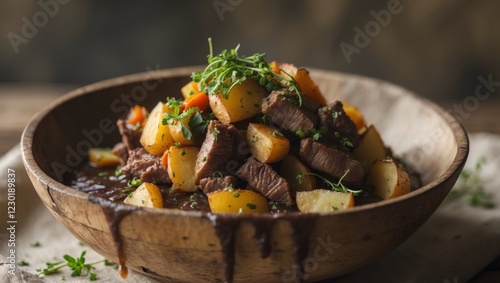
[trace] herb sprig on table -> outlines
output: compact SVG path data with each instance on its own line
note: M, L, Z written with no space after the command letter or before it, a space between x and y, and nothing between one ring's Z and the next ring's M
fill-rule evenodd
M208 41L209 45L208 66L202 71L197 71L192 74L192 78L194 82L198 83L200 90L205 90L210 94L221 93L224 98L228 98L229 93L235 85L240 84L249 78L256 80L269 91L279 89L286 86L291 91L295 92L299 100L299 105L302 105L302 98L299 87L295 80L290 76L285 76L273 72L273 68L265 61L265 53L256 53L250 56L240 56L238 52L240 45L233 49L228 50L224 49L219 55L214 56L211 38ZM280 72L285 73L281 68Z
M470 206L475 207L480 207L489 209L496 207L492 200L492 194L485 191L485 180L481 176L481 171L484 165L487 161L485 157L480 157L476 163L474 167L464 169L461 173L458 181L454 188L447 197L448 202L449 201L461 198L466 198Z
M46 276L57 273L60 270L66 267L70 268L74 272L70 275L74 277L81 276L87 276L92 281L97 280L97 274L93 271L95 265L102 263L109 266L109 261L106 259L91 263L85 263L85 259L86 251L83 251L79 257L74 257L67 255L67 254L63 256L64 260L56 262L46 262L46 268L37 269L38 273L37 276L44 275Z

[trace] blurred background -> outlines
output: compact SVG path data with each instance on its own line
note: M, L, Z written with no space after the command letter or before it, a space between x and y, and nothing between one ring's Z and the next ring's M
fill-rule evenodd
M204 64L208 50L207 37L213 38L215 52L241 44L241 53L248 55L258 52L266 52L268 60L293 62L297 65L335 70L380 78L403 86L434 100L465 97L473 94L478 82L478 76L486 77L491 74L500 82L500 1L490 0L400 0L349 1L345 0L277 0L273 1L255 0L155 1L97 1L45 0L33 1L1 0L0 5L0 83L65 84L82 85L126 74L145 71L146 66L164 68Z

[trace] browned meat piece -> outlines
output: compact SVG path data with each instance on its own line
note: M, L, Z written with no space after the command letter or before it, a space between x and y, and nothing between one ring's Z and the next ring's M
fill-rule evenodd
M205 140L203 142L196 161L195 170L195 182L197 185L202 178L213 177L215 172L221 172L225 171L224 165L229 161L232 156L233 150L233 139L229 129L229 125L220 122L216 120L212 120L209 124Z
M233 176L227 176L218 178L214 177L210 177L201 179L199 183L201 190L206 194L220 190L230 187L235 187L237 182L237 178Z
M112 150L113 154L119 157L122 166L126 164L128 157L128 149L126 145L122 142L116 144L115 145Z
M158 184L172 183L171 182L168 175L167 168L161 164L161 157L155 156L149 153L143 148L139 148L129 151L129 156L126 165L121 168L121 172L129 178L134 178L132 177L140 178L144 182L148 182Z
M284 129L294 133L300 129L306 133L309 133L318 123L318 118L317 114L318 108L313 102L304 97L302 99L302 104L299 108L299 101L295 92L294 92L285 89L272 91L270 95L263 100L262 107L262 111L271 121L271 122Z
M268 198L274 201L288 205L293 205L294 201L291 194L290 187L287 181L276 173L271 166L259 162L252 157L251 157L240 168L237 173L238 177L248 182L248 184Z
M346 170L350 171L342 180L344 184L357 187L361 187L365 174L362 164L345 152L326 146L309 138L301 140L301 144L299 154L302 160L313 169L315 169L339 179L344 175Z
M139 129L135 129L133 125L128 124L124 119L118 119L117 124L120 134L122 137L122 142L127 146L128 150L130 150L141 147L143 146L140 143L140 139L142 132L143 131Z
M351 150L359 144L360 140L360 136L358 135L357 128L353 121L346 114L343 109L343 104L339 101L335 101L335 102L319 109L318 113L320 120L320 125L328 127L328 132L324 136L328 141L339 148ZM346 141L350 142L351 146L346 145Z

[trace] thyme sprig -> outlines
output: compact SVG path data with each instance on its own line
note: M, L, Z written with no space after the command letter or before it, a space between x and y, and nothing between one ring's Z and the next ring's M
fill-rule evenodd
M302 180L304 176L314 176L322 180L325 184L331 188L331 190L338 192L348 193L352 193L353 195L357 196L363 193L363 190L354 190L350 189L343 184L342 181L348 174L351 170L347 169L338 181L339 182L335 183L324 177L318 174L310 172L302 173L298 174L296 178L301 185L302 181Z
M230 92L236 84L240 84L249 78L257 81L269 91L286 87L291 91L295 92L299 100L299 107L302 103L302 96L297 82L288 74L284 70L280 69L280 71L288 76L274 73L271 66L265 60L265 53L256 53L250 56L240 56L238 53L240 47L239 43L235 48L229 50L225 49L218 55L214 56L211 38L208 38L209 49L208 64L206 68L202 71L197 71L193 72L192 77L193 81L197 82L200 90L205 90L210 94L214 94L221 93L226 100Z
M44 275L50 275L56 273L63 268L68 267L74 272L70 275L74 277L81 276L88 276L91 281L97 280L97 274L93 272L94 265L101 263L105 263L105 260L101 260L96 262L90 263L85 264L85 259L86 251L83 251L80 256L75 258L66 254L67 255L63 255L64 261L52 262L54 263L48 262L46 264L46 268L42 268L35 270L38 272L37 276Z

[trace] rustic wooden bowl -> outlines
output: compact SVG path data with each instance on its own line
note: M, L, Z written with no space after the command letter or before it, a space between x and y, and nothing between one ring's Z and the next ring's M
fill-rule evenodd
M377 126L387 144L391 146L395 153L404 156L422 175L424 186L400 198L361 206L345 211L317 214L260 215L255 216L215 215L208 213L161 209L144 209L92 200L87 195L60 183L62 176L86 160L86 152L90 146L111 146L120 139L114 121L125 115L131 105L137 103L150 108L167 96L180 96L180 89L188 80L193 68L181 68L126 76L90 85L70 92L34 117L25 130L22 140L23 160L36 191L51 213L80 240L105 257L124 264L134 271L166 281L183 282L277 282L312 281L335 277L363 266L398 246L404 241L429 218L455 183L464 165L468 152L468 138L463 128L453 117L432 103L397 86L377 80L329 71L311 70L313 76L328 100L343 99L359 107L369 122Z

